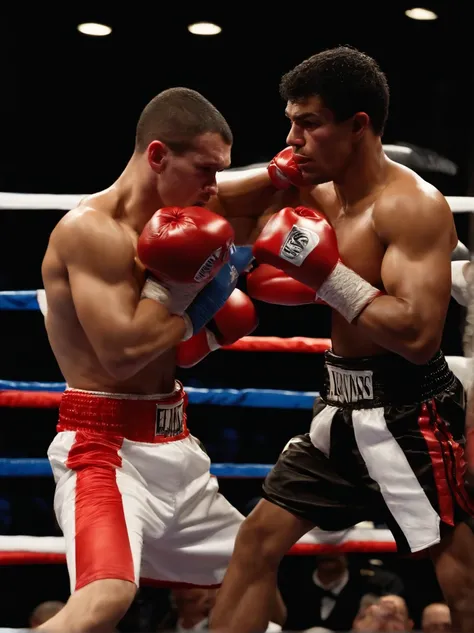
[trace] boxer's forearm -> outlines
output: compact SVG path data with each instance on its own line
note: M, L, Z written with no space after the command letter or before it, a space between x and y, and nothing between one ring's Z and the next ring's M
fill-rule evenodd
M252 183L256 178L258 183L264 182L267 184L271 182L266 167L262 166L255 167L250 167L245 169L233 170L229 169L217 173L217 183L220 188L224 184L231 182L237 183L237 188L244 190L249 187L253 187Z
M218 191L217 198L208 205L210 209L219 212L227 218L240 217L258 217L271 203L277 192L270 180L266 168L253 169L235 172L223 172L217 177Z
M125 380L135 375L164 352L174 347L183 340L187 325L182 317L170 314L161 306L151 299L142 299L139 303L132 319L122 324L118 327L112 327L104 336L104 343L102 352L99 356L105 369L118 380Z
M388 295L383 295L378 297L363 310L354 322L360 330L370 337L373 342L399 355L416 364L422 364L429 361L438 350L440 345L442 332L442 323L438 329L433 325L428 323L404 300Z

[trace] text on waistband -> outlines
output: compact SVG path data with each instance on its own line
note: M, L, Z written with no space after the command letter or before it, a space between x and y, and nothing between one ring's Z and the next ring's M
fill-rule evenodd
M182 403L170 405L156 405L156 412L155 435L167 436L169 437L180 434L183 430L184 406L184 402L180 402Z
M370 370L348 370L331 366L326 366L329 377L329 389L328 398L341 403L354 403L363 400L373 400L374 396L373 389L373 372Z

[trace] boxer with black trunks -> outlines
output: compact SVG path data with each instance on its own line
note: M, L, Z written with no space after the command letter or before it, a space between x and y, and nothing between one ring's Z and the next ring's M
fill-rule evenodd
M467 632L474 628L474 535L471 528L474 505L464 485L466 466L464 447L465 393L446 363L440 345L451 290L450 257L458 241L450 208L441 193L408 168L391 161L384 153L381 140L388 111L389 93L386 79L374 60L351 47L339 47L308 58L283 77L280 88L291 127L287 147L268 165L268 176L280 191L280 211L270 217L254 244L254 254L260 266L248 276L248 295L276 304L323 302L332 308L332 348L325 358L326 379L309 433L290 439L263 485L263 499L243 523L211 619L211 629L240 633L264 630L280 560L300 537L315 526L328 530L342 530L369 518L389 525L401 553L430 552L441 588L453 614L454 629Z
M68 386L61 400L57 433L47 452L56 482L55 513L64 534L72 595L64 608L41 628L64 632L113 630L132 602L141 577L156 582L212 586L220 585L243 516L219 494L217 480L210 475L210 460L186 426L186 393L175 379L176 363L190 367L213 350L252 332L258 321L252 301L236 287L238 277L253 259L250 246L236 250L231 223L203 207L216 192L216 172L229 166L232 134L224 118L203 96L191 90L176 88L159 93L143 110L137 126L135 150L125 170L111 187L84 200L60 220L51 235L41 268L47 301L46 326L51 346ZM277 599L274 620L280 622L285 610Z

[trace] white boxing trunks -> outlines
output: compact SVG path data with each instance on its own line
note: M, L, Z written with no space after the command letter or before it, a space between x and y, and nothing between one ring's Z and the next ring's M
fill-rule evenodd
M181 384L177 383L172 394L145 396L101 393L67 389L62 398L56 436L47 451L56 484L54 505L57 519L65 537L66 554L72 592L98 579L122 579L139 584L140 580L149 584L215 586L220 584L233 550L235 538L243 517L218 491L218 482L210 473L210 459L188 430L186 422L186 395Z

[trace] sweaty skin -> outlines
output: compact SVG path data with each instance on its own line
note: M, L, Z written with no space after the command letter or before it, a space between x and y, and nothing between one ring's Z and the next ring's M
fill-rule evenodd
M42 264L42 276L47 299L46 328L53 352L69 387L86 390L118 393L141 394L169 393L174 388L175 366L175 348L186 332L182 317L171 315L165 307L150 299L139 299L145 278L145 269L137 257L137 240L146 223L159 208L167 206L166 197L176 206L204 205L216 191L216 173L230 165L230 147L218 134L206 133L197 138L189 151L176 156L164 151L162 143L154 142L151 170L147 154L135 152L124 171L110 188L86 198L62 218L52 232ZM157 191L157 174L165 170L163 194Z
M439 347L450 297L451 283L450 261L457 239L452 213L444 197L433 187L411 170L390 160L384 155L380 178L367 194L352 205L343 205L332 182L311 187L270 192L265 168L237 185L249 203L247 217L232 218L233 214L241 213L243 206L235 206L237 182L219 182L219 203L213 200L214 207L241 226L240 240L253 242L272 213L286 206L304 205L323 212L335 231L342 261L370 283L390 295L378 297L365 309L354 323L350 324L334 310L331 336L334 354L351 357L375 355L390 350L416 363L423 363L430 359ZM258 204L267 204L259 213ZM253 199L249 191L254 187Z
M87 390L139 394L172 392L174 386L175 354L174 347L183 336L185 328L183 318L169 315L165 307L149 299L138 301L146 272L136 257L137 233L119 217L113 191L93 196L63 218L53 231L43 263L42 272L48 300L46 327L50 343L62 373L70 387Z

